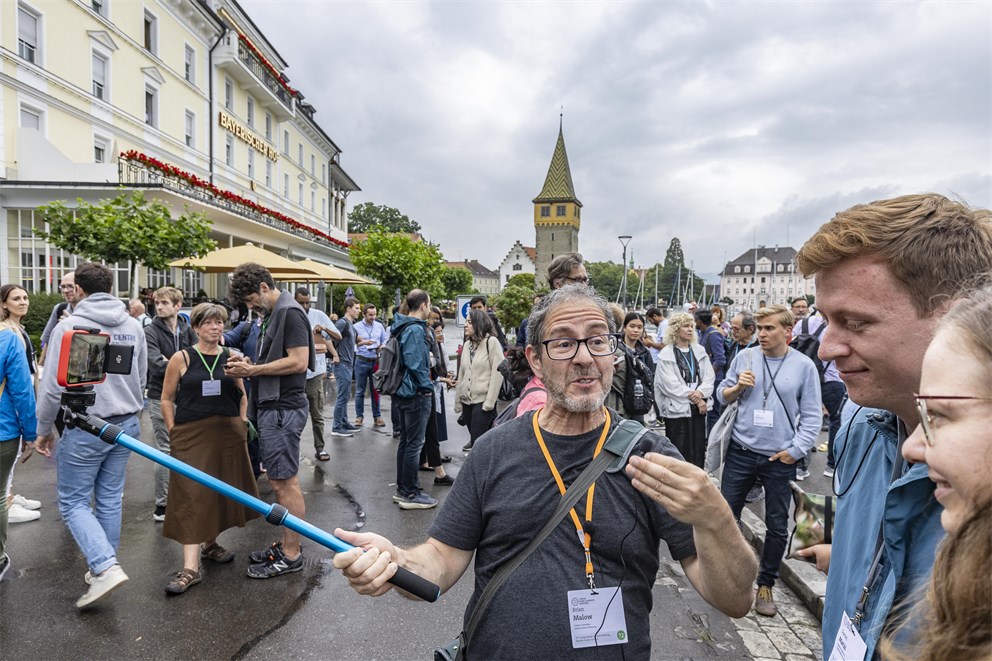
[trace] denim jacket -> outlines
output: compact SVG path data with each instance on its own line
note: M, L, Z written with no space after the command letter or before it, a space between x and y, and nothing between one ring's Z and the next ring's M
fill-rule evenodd
M859 631L867 646L866 660L874 658L876 647L890 612L922 594L919 590L929 578L938 544L945 534L939 521L943 509L934 498L934 485L929 479L926 464L908 465L894 482L890 481L899 446L895 415L885 410L863 408L848 402L844 412L845 423L837 434L835 445L837 460L834 488L839 493L848 492L837 499L837 512L822 624L825 659L830 655L845 611L852 620L872 563L879 527L884 518L882 569L871 589ZM897 646L906 642L905 636L913 627L904 627L896 639Z

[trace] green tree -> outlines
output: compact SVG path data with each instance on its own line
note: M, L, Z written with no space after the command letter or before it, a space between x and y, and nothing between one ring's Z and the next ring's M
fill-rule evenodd
M441 280L443 264L441 253L435 245L424 242L415 242L406 234L390 233L376 227L370 233L366 241L351 246L350 255L358 273L378 281L381 285L381 299L376 303L386 309L394 303L394 295L397 287L404 293L417 288L428 290L434 300L444 298L444 290Z
M588 276L595 289L609 301L615 301L620 291L623 274L623 266L612 262L586 262L585 264ZM628 292L631 292L630 282L637 282L628 274Z
M138 296L135 274L139 264L158 270L166 269L172 260L191 257L202 257L216 248L217 244L209 236L210 222L204 214L187 211L173 221L169 208L159 200L147 201L141 191L132 191L94 205L77 198L77 209L66 207L63 201L55 201L38 209L50 231L35 228L35 233L50 244L89 259L113 263L127 261L131 262L130 281L134 289L131 295Z
M459 295L477 293L473 286L473 278L471 273L467 269L456 267L451 267L444 265L441 272L440 277L443 293L442 299L453 300Z
M356 233L371 233L375 227L387 232L402 233L413 233L422 231L420 224L412 220L406 215L394 208L383 205L377 205L371 202L365 202L354 207L348 215L349 232Z
M704 281L696 275L685 263L685 258L679 238L675 237L671 241L662 265L656 264L648 273L646 283L650 282L653 289L655 277L654 269L661 268L658 279L658 289L659 297L666 300L671 305L680 305L688 299L690 292L698 301L704 290Z
M533 287L529 289L518 285L510 284L503 288L502 292L491 300L497 316L504 328L509 329L518 327L524 318L530 314L533 304L534 292Z
M511 277L504 286L504 287L513 285L523 287L533 292L535 289L535 275L531 273L519 273Z

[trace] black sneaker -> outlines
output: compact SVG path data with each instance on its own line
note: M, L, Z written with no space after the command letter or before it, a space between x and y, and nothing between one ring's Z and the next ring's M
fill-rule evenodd
M261 550L251 552L248 557L249 564L258 564L267 562L276 559L283 558L282 542L276 542L271 545Z
M11 564L10 558L5 552L0 558L0 581L9 569Z
M290 560L285 556L280 547L278 559L273 556L270 560L257 564L250 565L247 573L248 577L256 579L266 579L303 570L304 563L302 548L298 557L294 560Z
M164 522L166 513L166 506L156 506L152 517L154 522Z

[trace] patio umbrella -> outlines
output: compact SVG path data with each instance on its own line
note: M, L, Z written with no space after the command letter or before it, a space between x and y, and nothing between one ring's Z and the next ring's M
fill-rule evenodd
M373 284L372 281L339 267L320 263L310 259L293 263L299 267L304 267L313 271L314 275L301 276L281 269L272 269L271 271L274 279L296 282L313 281L322 281L331 284Z
M237 266L249 262L258 263L272 272L277 271L290 277L305 276L312 276L316 275L315 271L299 262L295 262L263 248L248 243L244 245L221 249L212 252L201 258L186 258L176 260L170 263L170 267L195 269L208 273L225 273L233 271Z

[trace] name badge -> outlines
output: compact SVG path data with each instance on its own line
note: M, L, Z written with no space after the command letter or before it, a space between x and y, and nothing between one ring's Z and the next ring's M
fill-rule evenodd
M221 393L221 380L207 380L202 382L202 396L219 396Z
M586 589L567 592L568 601L569 623L571 633L573 648L581 648L620 644L627 644L628 638L621 587L603 588L592 591Z
M856 628L846 612L844 612L839 630L829 657L827 661L863 661L867 653L867 645Z
M753 425L756 427L772 428L774 425L774 410L765 410L757 409L753 411Z

